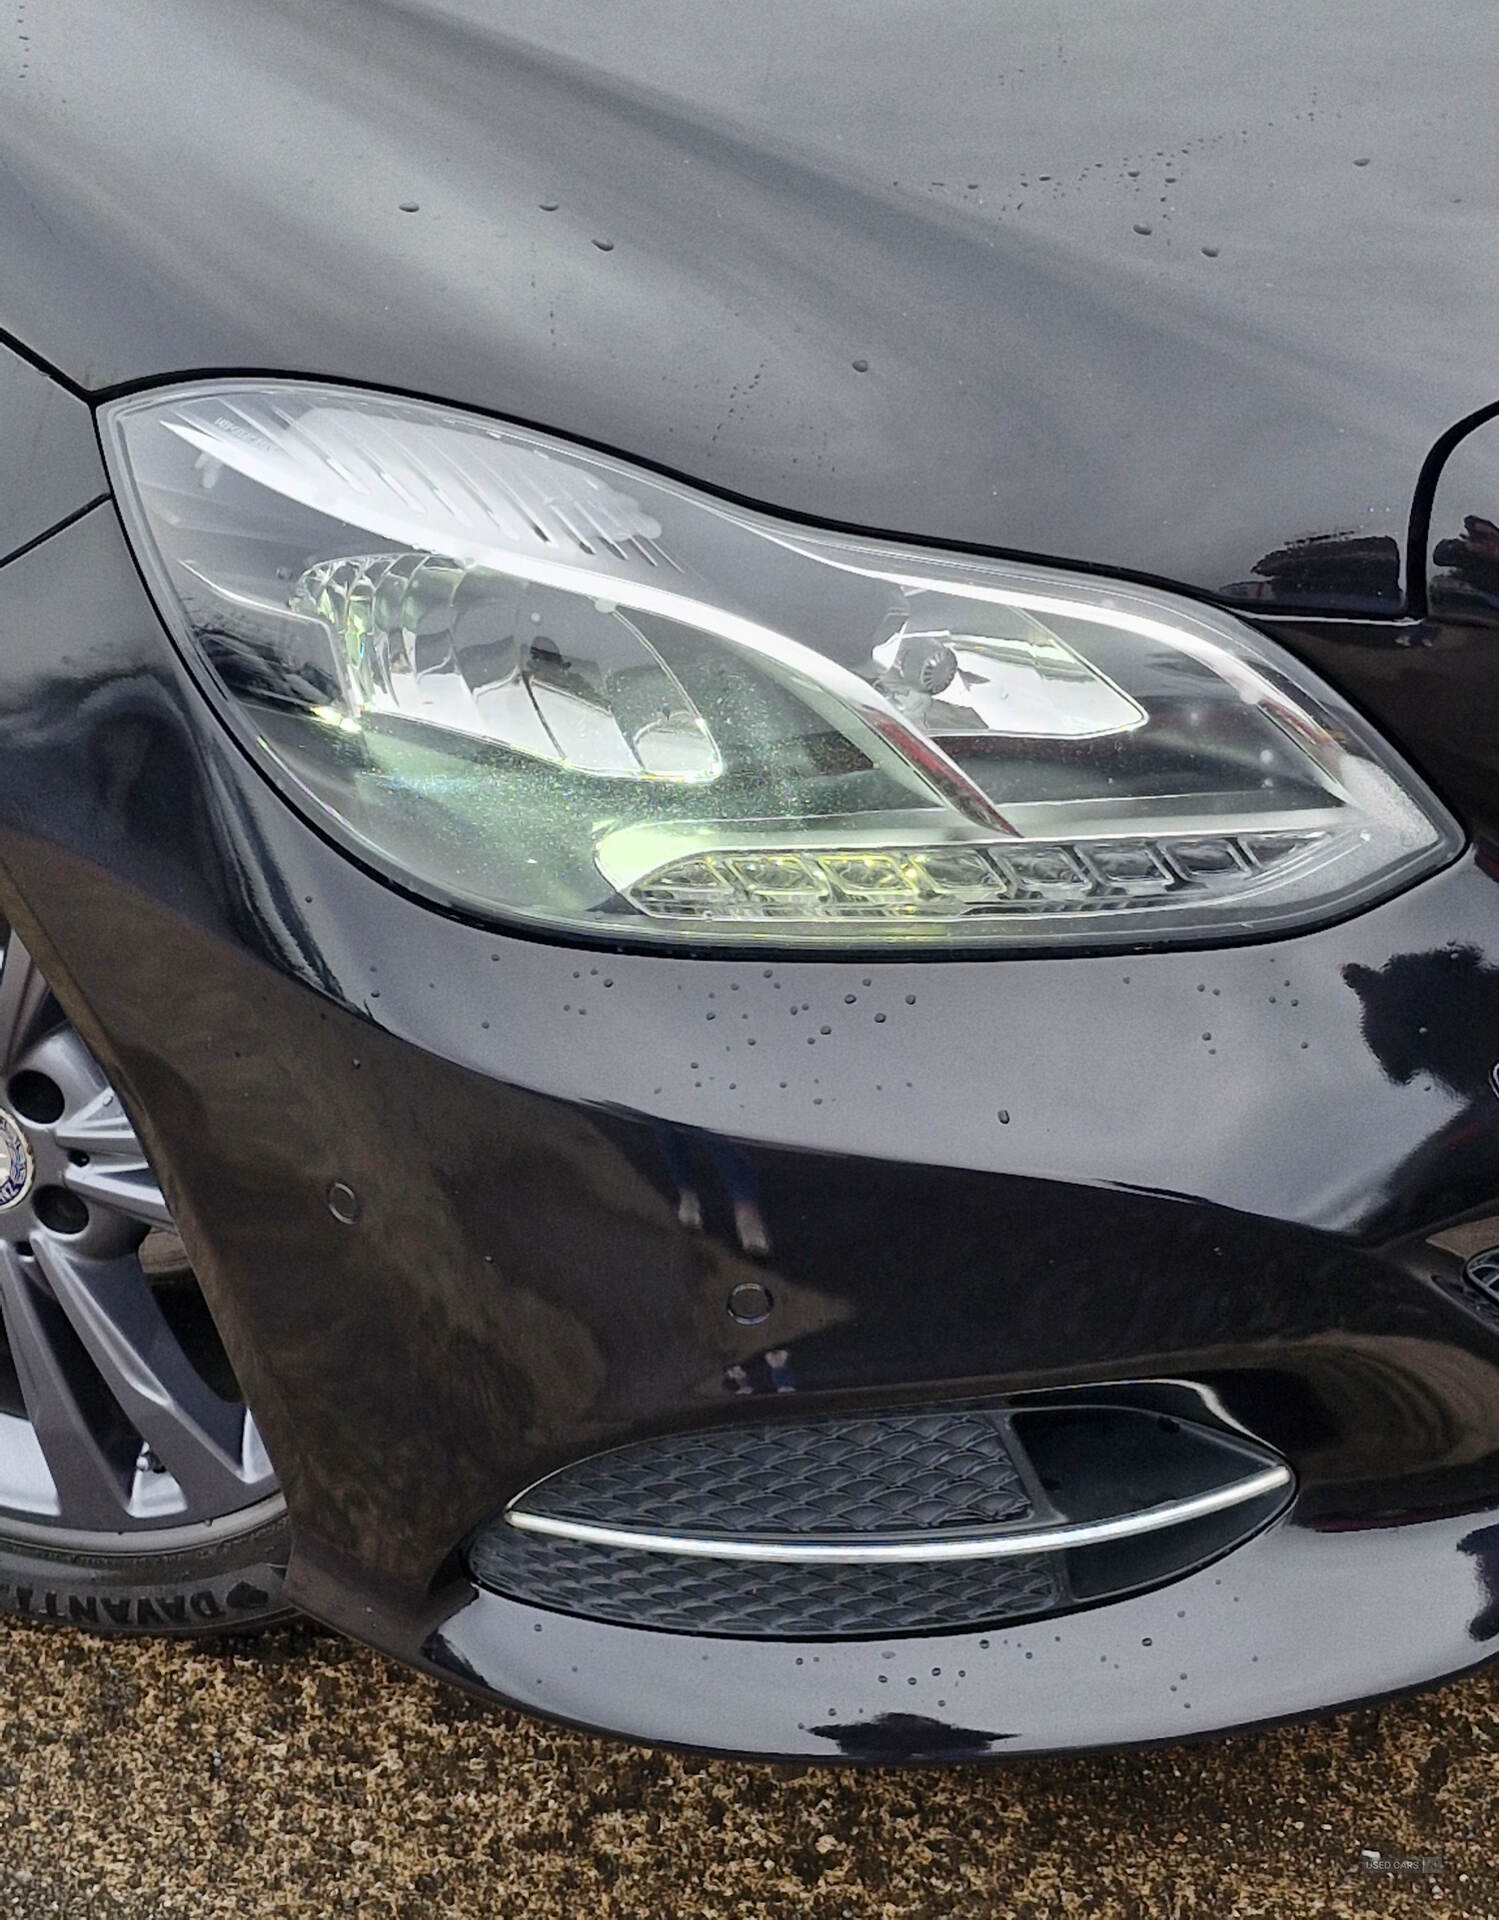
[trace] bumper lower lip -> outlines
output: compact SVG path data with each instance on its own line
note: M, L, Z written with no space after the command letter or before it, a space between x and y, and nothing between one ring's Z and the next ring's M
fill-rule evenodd
M1049 1526L1019 1526L942 1538L843 1539L825 1538L781 1539L654 1533L636 1529L610 1527L512 1508L506 1518L518 1530L594 1545L689 1558L708 1558L749 1563L870 1565L974 1561L1059 1552L1117 1541L1186 1524L1288 1489L1293 1482L1289 1468L1272 1466L1212 1491L1100 1520Z
M1396 1527L1327 1533L1296 1523L1295 1510L1226 1559L1171 1586L1083 1612L990 1631L889 1641L772 1643L702 1640L579 1621L479 1593L428 1637L422 1660L431 1670L550 1718L610 1728L642 1741L763 1756L881 1761L993 1758L1165 1740L1251 1725L1401 1692L1499 1658L1499 1612L1491 1598L1499 1568L1499 1510Z

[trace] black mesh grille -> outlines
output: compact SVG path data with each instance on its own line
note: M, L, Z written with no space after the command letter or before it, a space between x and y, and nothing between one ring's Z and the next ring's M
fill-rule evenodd
M550 1477L518 1503L531 1511L603 1525L653 1531L776 1536L816 1533L899 1533L963 1529L1022 1519L1031 1511L998 1417L987 1409L939 1408L866 1416L768 1422L662 1437L589 1458Z
M501 1519L484 1528L471 1547L471 1569L481 1585L529 1603L594 1619L698 1634L775 1638L841 1638L952 1630L1001 1623L1051 1611L1061 1602L1050 1564L1042 1558L927 1564L813 1566L732 1562L601 1547L522 1533Z
M1031 1512L1000 1417L985 1408L958 1407L758 1422L652 1439L578 1462L533 1488L519 1505L554 1518L661 1533L750 1537L943 1533L1023 1521ZM469 1555L474 1576L482 1585L541 1606L637 1626L745 1637L843 1637L940 1630L1022 1617L1055 1607L1059 1594L1049 1563L1041 1558L934 1564L816 1565L731 1561L602 1546L528 1534L499 1519L479 1533Z

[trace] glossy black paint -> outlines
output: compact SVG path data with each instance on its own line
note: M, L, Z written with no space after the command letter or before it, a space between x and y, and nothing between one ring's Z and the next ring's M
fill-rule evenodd
M0 893L140 1122L287 1490L297 1536L290 1587L309 1608L407 1658L514 1701L651 1739L833 1757L934 1757L1170 1736L1416 1683L1486 1656L1490 1509L1499 1509L1499 1332L1431 1282L1455 1257L1427 1242L1454 1221L1499 1216L1499 891L1472 856L1371 913L1299 939L1211 951L994 962L707 961L571 949L457 923L368 876L290 813L213 717L161 629L105 505L0 572ZM1018 1396L1107 1381L1131 1397L1192 1380L1297 1469L1296 1509L1233 1559L1150 1596L1028 1630L840 1649L711 1645L562 1620L473 1590L456 1557L467 1533L540 1472L618 1438L745 1414L751 1393L790 1383L800 1406L986 1390ZM725 1183L751 1181L770 1247L757 1257L736 1236ZM776 1310L747 1328L725 1309L737 1283L767 1282ZM1194 1676L1191 1696L1139 1653L1147 1636ZM703 1231L678 1217L683 1164L700 1183ZM359 1198L352 1225L329 1207L335 1181Z
M22 357L0 346L0 445L5 451L0 463L0 563L50 531L62 520L104 496L108 490L90 409Z
M1455 422L1499 398L1499 286L1488 0L1325 0L1320 6L1160 0L1129 8L995 9L985 0L870 8L861 0L788 0L744 10L651 0L580 9L574 0L320 0L157 0L123 26L110 0L54 0L29 12L0 65L0 326L86 391L198 370L271 369L378 383L500 412L649 460L713 487L829 522L1131 571L1239 599L1377 613L1398 608L1407 519L1426 451Z
M736 13L679 0L496 7L487 0L159 1L123 30L105 0L49 0L0 63L0 331L1 440L0 745L0 895L141 1123L287 1490L298 1539L290 1584L312 1611L462 1685L640 1738L808 1757L951 1758L1175 1736L1394 1690L1473 1665L1499 1637L1499 1322L1461 1304L1461 1260L1499 1237L1499 667L1489 528L1499 524L1499 424L1431 452L1496 400L1499 309L1487 0L1245 8L1162 0L1120 14L796 0ZM496 410L820 521L1132 572L1233 601L1350 695L1407 752L1474 835L1461 862L1376 911L1299 939L1210 951L993 962L679 959L567 948L448 920L360 870L285 808L214 720L147 604L102 488L84 397L190 372L249 369L332 375ZM1025 1400L1083 1384L1163 1407L1185 1380L1289 1459L1300 1481L1294 1510L1228 1559L1161 1590L1026 1629L837 1647L690 1641L566 1619L476 1591L461 1574L463 1539L536 1474L613 1440L744 1415L777 1386L808 1407L985 1391ZM771 1317L745 1326L725 1309L740 1286L769 1286ZM750 1191L770 1250L745 1246L730 1201ZM702 1200L702 1230L682 1224L683 1178Z
M1490 420L1473 427L1448 453L1436 481L1431 505L1427 545L1428 559L1427 611L1432 621L1456 627L1499 627L1499 420Z

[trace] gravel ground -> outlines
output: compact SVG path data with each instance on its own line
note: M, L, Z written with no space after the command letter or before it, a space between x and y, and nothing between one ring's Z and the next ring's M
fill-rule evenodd
M479 1707L310 1626L199 1647L88 1639L29 1626L0 1628L0 1916L208 1920L352 1913L409 1920L446 1915L651 1920L806 1915L815 1920L1079 1915L1091 1920L1371 1915L1421 1910L1499 1916L1499 1669L1423 1697L1322 1723L1131 1754L973 1769L883 1773L699 1761L644 1752ZM1398 1878L1359 1869L1360 1850L1441 1856L1439 1872Z

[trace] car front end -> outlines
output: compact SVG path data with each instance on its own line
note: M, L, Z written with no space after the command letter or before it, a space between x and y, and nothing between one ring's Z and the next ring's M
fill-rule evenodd
M1499 1635L1499 755L1484 530L1488 397L1441 357L1419 395L1375 379L1357 323L1340 361L1309 282L1253 311L1084 257L778 136L748 141L741 112L515 43L463 16L374 12L369 88L400 87L427 183L375 193L320 64L328 30L281 24L305 55L284 98L239 21L147 32L126 63L153 100L192 47L203 81L164 123L185 152L218 99L250 91L224 162L167 214L146 133L123 143L138 227L69 174L117 109L77 4L51 29L100 119L52 102L32 188L2 210L44 282L17 291L0 383L13 478L0 497L0 1054L0 1287L12 1376L0 1383L0 1606L35 1617L172 1632L292 1605L483 1696L644 1741L795 1758L952 1759L1176 1738L1400 1691L1477 1665ZM291 128L319 157L321 190L288 204ZM441 163L431 121L441 104L476 144Z

